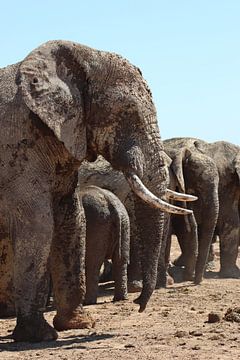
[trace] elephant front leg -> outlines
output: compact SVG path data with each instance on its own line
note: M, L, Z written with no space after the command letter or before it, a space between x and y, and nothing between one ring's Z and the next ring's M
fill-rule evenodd
M50 205L48 202L43 200L43 193L40 198L36 199L34 203L24 199L25 207L19 208L17 213L12 222L12 227L14 246L14 278L15 300L17 319L17 324L13 332L13 339L16 341L28 341L33 342L54 340L58 337L55 329L50 326L45 320L43 315L46 305L49 282L49 276L47 272L47 264L49 256L53 229L53 224Z
M161 287L165 288L167 285L171 285L174 283L174 279L169 275L168 270L169 263L170 259L171 235L171 223L169 214L164 214L164 228L163 232L161 245L158 262L158 269L157 278L156 289L163 288Z
M9 237L9 233L7 224L3 219L5 220L2 214L0 216L1 221L0 226L0 318L10 317L11 316L15 316L15 304L14 300L13 279L13 249L11 240Z
M174 266L184 266L183 272L179 271L175 271L175 276L178 281L191 281L194 279L194 275L197 257L198 244L197 223L193 214L186 219L182 217L173 217L172 221L173 227L173 231L177 237L182 253L174 262ZM187 221L190 227L188 230L187 226Z
M95 325L95 321L83 309L83 305L85 293L85 218L82 205L76 194L74 193L65 196L58 202L54 206L54 212L55 228L53 241L51 251L50 262L51 273L53 284L53 290L57 312L53 322L55 328L60 331L70 329L89 328Z
M240 229L238 216L233 214L233 218L226 220L223 227L219 233L220 245L220 269L219 276L227 278L240 278L240 270L236 263L238 254L239 238L239 233Z

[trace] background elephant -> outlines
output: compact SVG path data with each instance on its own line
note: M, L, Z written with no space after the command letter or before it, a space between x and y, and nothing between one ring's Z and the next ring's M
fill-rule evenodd
M114 301L124 300L127 299L127 265L129 261L130 231L130 226L128 214L124 206L118 198L110 191L94 186L89 186L80 192L86 217L86 287L85 304L95 304L97 301L98 286L100 270L105 259L112 259L113 277L115 282Z
M187 151L187 155L183 161L183 177L185 181L185 188L193 193L197 193L199 197L199 201L191 205L194 211L198 224L200 255L201 247L209 248L206 244L206 238L213 238L213 233L219 236L220 240L220 264L221 266L219 275L225 277L239 277L239 270L236 264L236 260L238 252L239 234L240 223L239 220L239 198L240 191L239 180L240 166L239 147L223 141L213 143L209 143L196 139L184 138L182 139L171 139L164 142L165 151L172 157L177 158L181 152L183 153ZM180 242L184 257L189 256L184 240L180 238ZM201 166L204 170L200 174L196 172L195 160L196 156ZM195 184L190 183L192 173L196 178ZM199 194L197 192L199 180L201 178L201 185ZM201 239L205 233L205 241ZM182 224L181 219L177 219Z
M240 215L239 211L240 197L240 147L236 145L223 141L208 143L198 140L195 144L196 148L202 153L211 157L216 165L219 173L219 186L218 190L219 198L219 214L216 227L215 234L219 236L220 244L220 270L219 275L222 277L231 277L240 278L240 270L236 264L238 253L240 230Z
M155 286L157 270L157 263L163 228L163 211L187 214L186 210L174 207L161 199L167 191L168 176L163 148L158 128L156 112L150 91L139 70L119 55L98 51L76 43L64 41L50 41L33 50L23 61L0 70L1 174L0 181L1 219L8 219L3 226L12 242L14 254L13 269L13 278L17 323L12 336L17 341L36 341L57 339L57 332L44 320L43 311L46 303L49 276L47 270L51 271L57 313L54 319L54 327L59 330L92 326L93 322L90 316L84 314L82 306L85 294L85 278L84 274L85 252L85 222L83 209L76 193L78 167L85 158L94 159L99 154L103 155L113 167L123 172L135 194L135 209L145 206L144 216L139 216L139 228L142 234L141 250L144 254L143 259L143 286L142 293L136 301L140 306L140 311L144 310ZM158 232L152 234L151 227L145 228L146 218ZM149 193L143 184L148 185ZM2 266L8 267L6 261Z
M179 191L188 192L197 196L198 200L188 205L193 211L197 223L198 235L198 253L195 272L195 283L199 284L202 280L203 275L218 216L219 207L218 196L218 169L211 157L200 152L195 146L195 139L185 138L173 138L175 139L164 140L164 147L167 154L172 159L171 168L178 180L177 186ZM184 218L180 219L176 217L172 216L172 231L178 238L184 258L181 263L188 264L191 260L193 256L191 246L193 234L188 228L187 224ZM193 276L187 271L186 278Z

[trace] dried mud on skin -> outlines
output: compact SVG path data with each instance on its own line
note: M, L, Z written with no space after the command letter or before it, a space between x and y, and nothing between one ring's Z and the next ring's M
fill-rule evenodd
M233 321L227 321L223 318L228 310L239 308L240 302L240 280L234 279L215 279L216 273L210 272L207 279L199 286L195 286L189 282L175 284L167 289L160 289L155 291L145 312L139 314L137 305L132 302L137 294L129 294L129 301L111 303L112 289L104 287L102 296L98 299L100 304L86 307L96 319L96 327L91 330L72 330L59 333L59 339L54 342L46 342L34 344L23 343L19 344L13 343L11 339L5 338L11 333L15 323L15 319L9 319L1 320L0 333L0 360L11 359L25 360L32 359L92 360L149 359L167 360L178 359L218 360L233 359L240 359L240 323ZM208 317L211 312L219 315L219 321L208 323ZM47 312L46 317L51 324L55 312ZM178 253L178 247L175 240L172 258L176 257ZM216 271L219 264L219 257L217 256L215 261Z

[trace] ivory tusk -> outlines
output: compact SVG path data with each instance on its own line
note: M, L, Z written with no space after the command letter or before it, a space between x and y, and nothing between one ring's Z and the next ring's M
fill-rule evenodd
M137 175L131 172L132 173L126 173L125 176L130 186L134 193L151 206L157 208L159 208L161 211L170 213L175 214L184 215L193 214L192 210L186 209L172 205L160 199L150 192L145 186L142 182Z
M183 201L188 202L195 201L199 198L197 196L181 193L173 191L169 189L167 189L166 192L166 197L173 200L179 201Z

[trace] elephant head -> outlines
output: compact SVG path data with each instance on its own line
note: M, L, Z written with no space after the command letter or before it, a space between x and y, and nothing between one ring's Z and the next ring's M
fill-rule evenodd
M156 156L161 168L159 180L166 181L167 175L163 155L163 149L159 133L155 108L152 100L151 93L139 69L129 63L118 55L94 50L76 43L64 41L51 41L42 45L27 56L20 66L20 87L26 104L33 113L37 114L42 121L49 127L74 157L80 161L87 157L94 158L100 153L117 169L123 171L133 189L140 195L139 188L143 191L143 186L135 176L142 178L147 175L149 156ZM154 207L158 206L161 210L171 212L190 213L181 209L177 209L162 201L157 201L154 206L154 198L144 195ZM167 190L165 186L163 193Z
M95 159L99 153L108 160L114 168L123 172L133 191L136 195L136 203L146 202L146 214L141 210L140 218L146 223L146 217L159 229L157 233L149 234L142 228L143 248L144 256L154 259L150 267L146 265L144 269L144 276L145 284L139 302L143 311L155 286L158 250L163 226L163 211L181 214L190 214L191 210L178 208L165 201L163 197L175 197L174 193L167 191L168 173L162 144L157 123L157 117L150 90L143 78L140 70L118 55L106 52L98 51L76 43L64 41L51 41L42 45L29 54L21 63L19 69L19 87L26 105L55 135L59 141L63 143L71 155L80 162L84 159Z

